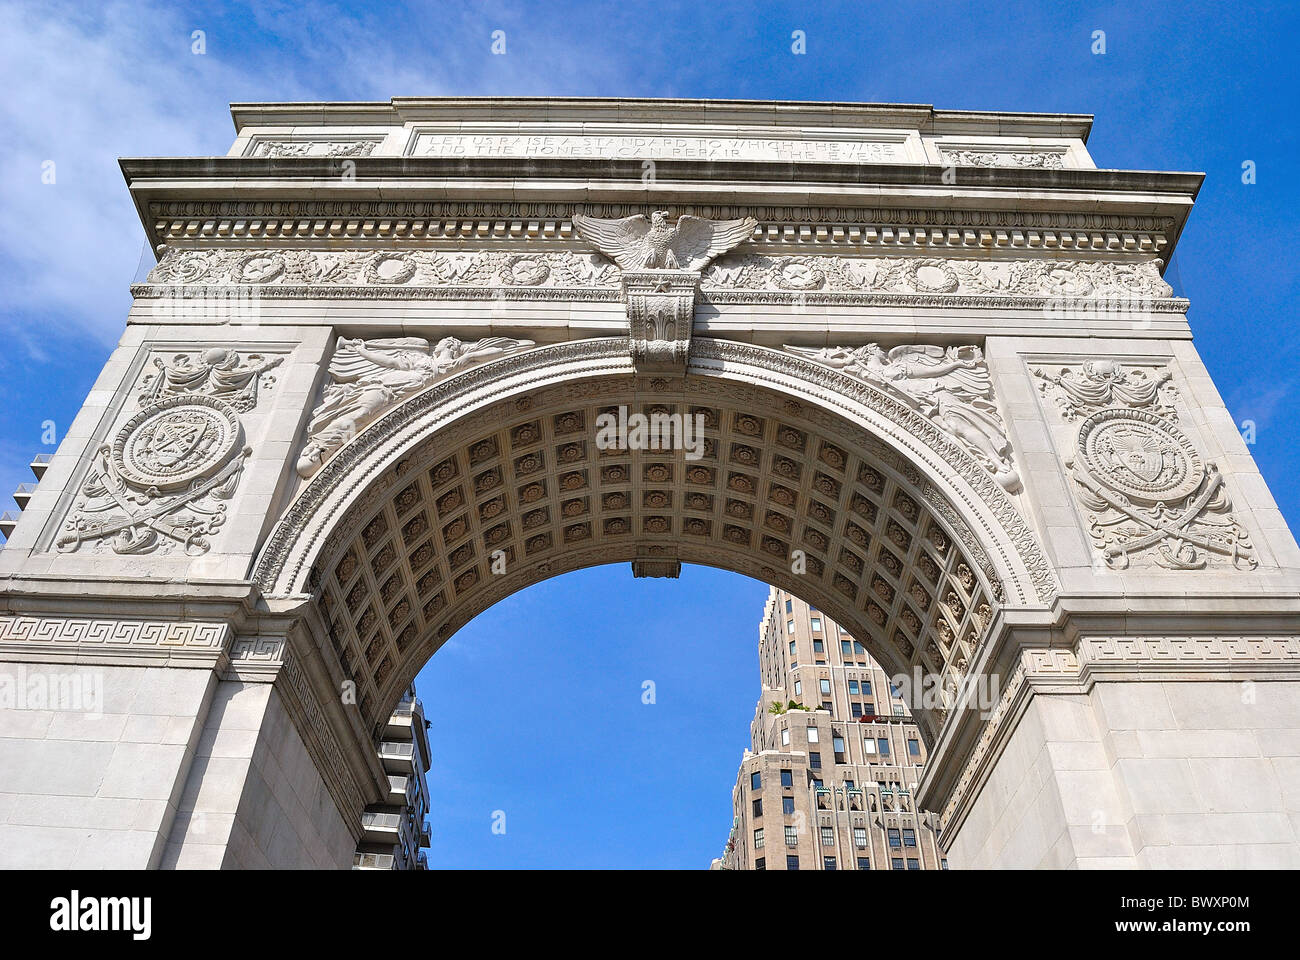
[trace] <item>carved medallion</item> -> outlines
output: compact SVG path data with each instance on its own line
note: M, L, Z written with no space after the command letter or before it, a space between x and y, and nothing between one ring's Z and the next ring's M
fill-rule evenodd
M234 282L256 284L269 283L282 275L285 270L285 262L282 256L259 253L250 253L240 258L232 268L231 275Z
M1093 414L1081 424L1077 439L1079 465L1097 482L1134 499L1152 503L1180 500L1195 492L1203 480L1204 468L1194 446L1188 438L1172 424L1149 412L1111 408Z
M170 397L144 408L122 427L113 445L112 456L117 472L132 485L164 491L175 490L215 473L234 455L240 443L240 424L234 410L226 404L212 398L199 395Z
M1075 455L1065 457L1089 534L1108 568L1120 570L1136 565L1153 565L1167 569L1192 570L1225 565L1248 571L1258 566L1247 530L1236 519L1218 466L1204 459L1179 426L1171 371L1165 368L1148 371L1107 358L1088 358L1054 372L1035 368L1044 396L1054 399L1064 422L1080 424L1074 436Z

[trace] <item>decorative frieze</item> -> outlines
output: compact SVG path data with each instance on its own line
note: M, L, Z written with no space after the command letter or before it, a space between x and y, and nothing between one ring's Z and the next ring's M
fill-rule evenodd
M761 254L733 255L721 259L705 272L701 284L704 291L772 289L799 292L880 292L927 295L1126 299L1131 300L1163 299L1172 296L1172 289L1160 276L1161 261L1155 259L1131 262L1047 260L977 260L934 258L861 258L818 256L775 257Z
M254 139L247 155L255 157L277 158L282 157L368 157L382 143L383 138L334 140L298 139Z
M1079 424L1073 434L1073 451L1065 457L1092 541L1108 568L1120 570L1137 565L1182 570L1228 566L1249 571L1258 566L1247 530L1236 520L1217 465L1204 461L1195 444L1180 428L1168 369L1150 372L1109 360L1091 360L1054 372L1040 367L1034 370L1044 394L1054 400L1066 422Z
M618 289L617 269L602 256L570 251L556 251L525 254L496 251L457 252L424 250L338 251L286 250L190 250L172 247L148 275L147 284L198 286L246 285L260 287L301 286L366 286L384 289L386 296L391 288L442 286L471 287L600 287Z
M1049 169L1060 169L1064 168L1065 150L1018 152L1002 150L955 149L940 149L940 156L945 163L961 166L1042 168Z
M0 645L19 644L37 646L73 646L91 648L160 649L181 648L191 651L218 653L225 648L231 630L227 624L215 622L6 615L0 617Z
M612 298L619 287L619 270L601 255L570 251L513 252L485 250L458 252L435 250L328 251L308 250L198 250L171 247L135 293L148 296L153 288L180 285L188 287L228 286L253 287L270 294L278 288L295 287L295 295L329 295L332 289L350 288L349 295L368 293L395 299L406 289L420 295L440 289L501 291L506 294L532 296L526 291L600 291ZM1040 300L1107 300L1136 307L1171 298L1173 289L1160 277L1160 260L1124 261L1009 260L735 254L723 257L702 271L701 292L714 300L751 292L777 297L831 295L891 295L931 299L994 298L1031 305ZM641 251L619 255L630 263L649 254Z
M1178 665L1213 665L1295 663L1300 662L1300 636L1223 636L1141 637L1125 636L1121 637L1084 637L1079 644L1080 659L1089 665L1120 664L1151 666L1163 664Z

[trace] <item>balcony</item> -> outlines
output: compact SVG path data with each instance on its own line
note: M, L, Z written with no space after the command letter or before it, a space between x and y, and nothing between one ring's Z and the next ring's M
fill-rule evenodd
M4 511L0 516L0 532L5 536L6 540L11 537L19 519L19 513L16 511Z
M353 870L395 870L395 857L391 854L363 853L359 852L354 855Z
M412 778L405 775L388 775L389 787L388 803L404 805L409 801L408 788Z
M363 830L363 843L394 844L400 842L402 822L402 815L398 813L363 811L361 818L361 823Z
M19 484L13 494L13 498L21 510L25 509L36 489L36 483L25 482Z
M414 744L410 742L381 741L378 752L386 771L390 773L410 775L415 774L414 763Z

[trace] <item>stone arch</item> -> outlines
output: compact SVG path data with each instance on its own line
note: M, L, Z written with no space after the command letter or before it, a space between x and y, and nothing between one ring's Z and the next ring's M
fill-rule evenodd
M460 626L498 600L553 575L603 563L632 561L665 569L683 561L725 568L793 591L849 629L890 673L920 670L960 684L998 606L1038 606L1051 600L1055 583L1046 561L1008 494L960 446L889 393L800 357L731 341L696 340L687 378L637 375L621 338L564 342L496 360L442 381L395 407L338 451L304 487L274 528L258 560L255 577L266 597L305 602L346 677L357 681L362 722L372 732L424 663ZM705 423L705 455L689 462L681 450L598 450L594 418L621 405L636 411L702 415ZM917 710L918 725L933 743L946 715L940 708ZM803 550L804 571L794 573L795 550Z

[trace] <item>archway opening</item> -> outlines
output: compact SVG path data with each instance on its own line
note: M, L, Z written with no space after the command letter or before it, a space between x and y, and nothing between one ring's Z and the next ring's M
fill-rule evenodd
M632 579L623 565L605 565L565 574L513 594L474 618L436 653L417 676L416 689L429 722L431 866L704 868L715 857L732 869L783 869L789 857L809 870L829 862L841 869L939 868L937 819L916 809L913 797L928 755L915 725L908 723L883 669L818 609L748 578L687 564L678 580ZM782 834L785 824L797 829L788 846ZM808 707L774 710L797 698ZM891 828L900 847L888 848Z
M541 389L484 407L407 449L332 525L308 580L342 671L357 682L359 708L366 727L377 731L397 698L432 654L475 615L518 590L564 572L621 561L660 573L691 562L739 573L800 595L850 631L891 675L920 672L952 687L960 682L999 601L1000 584L987 556L970 550L974 539L954 509L945 510L908 462L860 429L838 425L768 391L701 380L684 396L642 394L633 378L609 377ZM640 414L699 417L704 436L698 460L681 449L638 449L598 444L594 425L621 410ZM919 704L915 716L928 740L934 741L945 717L941 703Z

